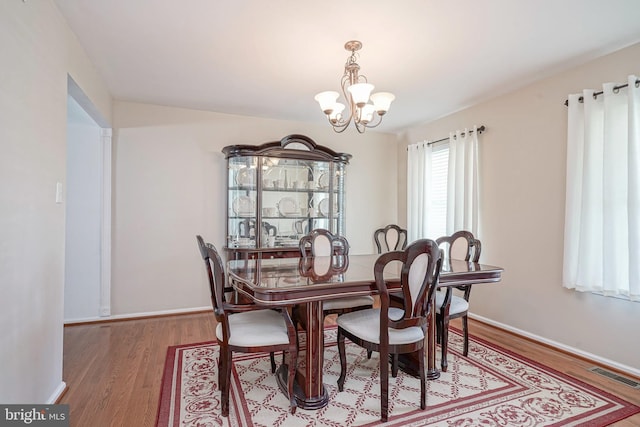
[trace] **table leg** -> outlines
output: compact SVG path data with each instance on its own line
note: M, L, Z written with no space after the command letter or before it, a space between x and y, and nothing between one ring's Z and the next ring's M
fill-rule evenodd
M294 392L298 406L303 409L319 409L327 405L329 398L322 379L324 344L323 325L324 319L321 302L311 302L297 308L297 312L305 326L306 350L300 352L304 354L304 368L298 370ZM278 370L277 380L282 391L286 394L287 386L287 366L282 364Z

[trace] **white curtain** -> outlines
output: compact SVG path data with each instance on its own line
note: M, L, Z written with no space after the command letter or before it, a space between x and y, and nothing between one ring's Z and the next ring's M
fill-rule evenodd
M467 130L451 133L449 139L449 161L447 185L447 234L450 235L459 230L468 230L478 237L479 191L478 150L478 130L474 125L473 132Z
M432 178L431 173L432 169L430 168L433 150L428 141L420 143L409 145L408 149L407 184L407 225L408 243L429 236L428 223L428 211L431 204L429 190L431 187Z
M426 237L434 239L444 234L451 234L458 230L467 230L478 236L479 197L478 164L478 130L475 126L471 133L468 129L451 133L447 144L448 156L448 167L440 169L434 168L434 159L438 158L444 161L445 157L439 157L440 150L434 155L434 146L427 141L410 145L408 149L407 198L407 229L409 242ZM444 205L444 196L432 193L435 187L444 186L446 180L446 231L433 219L440 216L433 211L442 212ZM444 224L444 213L442 213L442 224Z
M637 76L628 76L628 88L615 89L615 83L604 84L602 94L594 98L594 90L585 90L583 94L569 95L568 106L567 165L563 275L563 286L567 288L628 297L632 300L640 301L640 90L637 83ZM581 96L585 102L578 102Z

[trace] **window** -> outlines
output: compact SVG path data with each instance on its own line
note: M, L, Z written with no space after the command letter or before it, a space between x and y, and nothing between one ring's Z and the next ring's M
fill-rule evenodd
M407 181L407 224L408 238L410 242L420 238L435 238L451 234L458 230L467 230L477 236L479 198L478 165L478 127L472 129L451 133L449 137L437 143L424 142L410 145L407 150L408 154Z

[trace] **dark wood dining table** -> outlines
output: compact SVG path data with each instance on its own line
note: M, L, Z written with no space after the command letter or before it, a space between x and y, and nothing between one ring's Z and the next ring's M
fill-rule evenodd
M346 259L331 257L317 257L313 259L292 258L246 259L227 261L228 280L240 295L264 306L296 306L296 312L303 317L307 346L304 356L303 368L298 370L297 383L294 387L298 406L304 409L320 409L328 404L328 396L322 380L324 344L322 302L328 299L377 294L377 288L375 283L373 266L379 255L349 255ZM501 280L503 268L455 259L443 263L439 283L439 287L465 284L493 283ZM434 379L440 377L436 364L435 310L430 311L432 315L427 338L427 379ZM400 265L385 269L389 288L393 289L394 283L399 287ZM280 387L286 394L286 367L280 366L277 377ZM411 370L412 364L405 361L403 368Z

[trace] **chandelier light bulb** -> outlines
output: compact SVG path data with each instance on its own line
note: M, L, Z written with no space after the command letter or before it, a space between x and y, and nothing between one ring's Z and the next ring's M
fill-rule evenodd
M334 91L326 91L317 94L314 99L319 103L322 110L326 115L330 115L334 109L339 93Z
M347 89L351 95L354 103L360 108L364 106L368 102L371 91L374 89L374 85L367 83L358 83L350 86Z
M391 102L396 98L392 93L386 92L377 92L379 93L372 94L370 98L374 105L375 109L378 114L382 116L389 110Z
M360 113L360 122L364 124L370 123L372 121L375 110L374 106L371 104L366 104L361 108Z

